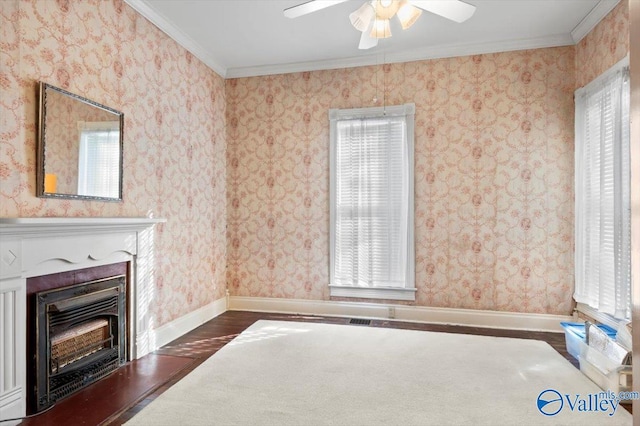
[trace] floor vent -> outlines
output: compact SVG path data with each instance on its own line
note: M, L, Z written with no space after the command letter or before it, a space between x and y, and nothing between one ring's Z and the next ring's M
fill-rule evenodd
M351 320L350 318L349 324L362 325L369 325L371 324L371 320L367 319L360 319L352 318Z

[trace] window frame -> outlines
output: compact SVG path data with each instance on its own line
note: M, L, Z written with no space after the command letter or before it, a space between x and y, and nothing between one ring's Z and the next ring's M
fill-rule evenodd
M631 259L630 249L624 245L630 244L630 227L625 235L628 240L621 239L626 226L630 226L630 221L623 223L626 208L626 219L630 219L630 210L625 206L630 206L630 192L624 197L623 191L629 190L629 176L623 177L623 173L630 173L630 164L621 163L625 158L619 149L628 149L629 133L621 129L618 140L614 135L611 146L607 150L613 151L613 190L608 196L613 198L612 224L607 225L596 221L598 226L599 246L603 246L603 227L613 231L614 238L608 251L613 251L613 259L607 258L614 266L613 272L606 268L607 275L602 275L600 269L603 260L599 251L595 253L589 248L593 236L589 234L587 228L594 225L594 221L587 218L587 203L591 204L591 211L597 212L598 217L602 217L602 190L604 179L602 175L596 184L600 186L600 193L595 201L591 199L585 185L585 178L588 167L586 161L596 162L600 174L605 170L604 153L600 146L590 149L597 149L599 156L598 160L586 159L585 136L584 131L586 122L585 117L592 111L588 109L585 99L611 80L617 73L624 73L629 66L629 60L627 56L601 75L585 86L575 91L576 106L575 111L575 287L573 297L577 304L577 310L602 322L613 324L630 319L631 306L630 295L631 287L630 266L627 271L628 282L620 283L618 277L625 271L618 269ZM608 282L607 277L611 278L611 273L616 287L612 293L602 289L603 279ZM626 313L622 313L617 302L619 296L624 293L628 294ZM588 290L588 283L597 280L597 289ZM630 120L629 109L620 112L623 118ZM622 99L630 94L622 92ZM625 160L631 160L628 152ZM621 261L622 256L626 256L626 260ZM630 126L628 121L622 125ZM623 250L620 254L617 249ZM614 303L608 305L607 301Z
M333 109L329 110L330 128L330 236L329 288L331 297L353 297L358 298L415 301L416 290L415 285L414 200L414 136L415 104L409 103L404 105L349 109ZM367 287L339 285L334 283L335 270L336 216L336 197L337 179L336 175L337 161L336 153L337 133L337 124L340 120L389 117L389 116L404 117L406 129L408 160L408 194L407 241L406 278L405 287Z

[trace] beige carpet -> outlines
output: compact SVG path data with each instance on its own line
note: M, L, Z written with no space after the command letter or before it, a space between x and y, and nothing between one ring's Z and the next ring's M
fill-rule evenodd
M253 325L141 411L126 425L481 425L612 425L631 424L632 416L620 406L614 411L608 402L599 407L608 411L583 411L595 407L593 396L601 390L546 343L541 341L342 325L270 321L259 321ZM553 401L555 393L545 393L543 399L551 402L542 408L548 413L561 409L555 416L545 416L538 410L537 397L548 388L563 396L561 401Z

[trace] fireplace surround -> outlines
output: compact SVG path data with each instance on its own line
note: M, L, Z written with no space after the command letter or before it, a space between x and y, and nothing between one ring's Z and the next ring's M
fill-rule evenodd
M154 235L156 225L161 226L165 219L141 218L0 218L0 324L0 420L25 416L28 396L26 377L26 352L27 278L119 263L127 263L129 281L126 331L129 335L128 360L138 359L156 348L148 313L152 299L155 277Z

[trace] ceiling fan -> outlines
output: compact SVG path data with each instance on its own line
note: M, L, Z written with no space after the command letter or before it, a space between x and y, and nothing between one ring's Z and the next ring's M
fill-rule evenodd
M409 28L418 18L424 10L430 12L459 23L466 21L474 14L476 7L472 5L459 0L367 0L362 6L349 15L351 23L357 30L362 32L358 49L368 49L377 45L379 38L386 38L391 36L390 19L397 15L403 29ZM285 9L284 16L290 18L296 18L332 6L348 1L349 0L311 0L301 4Z

